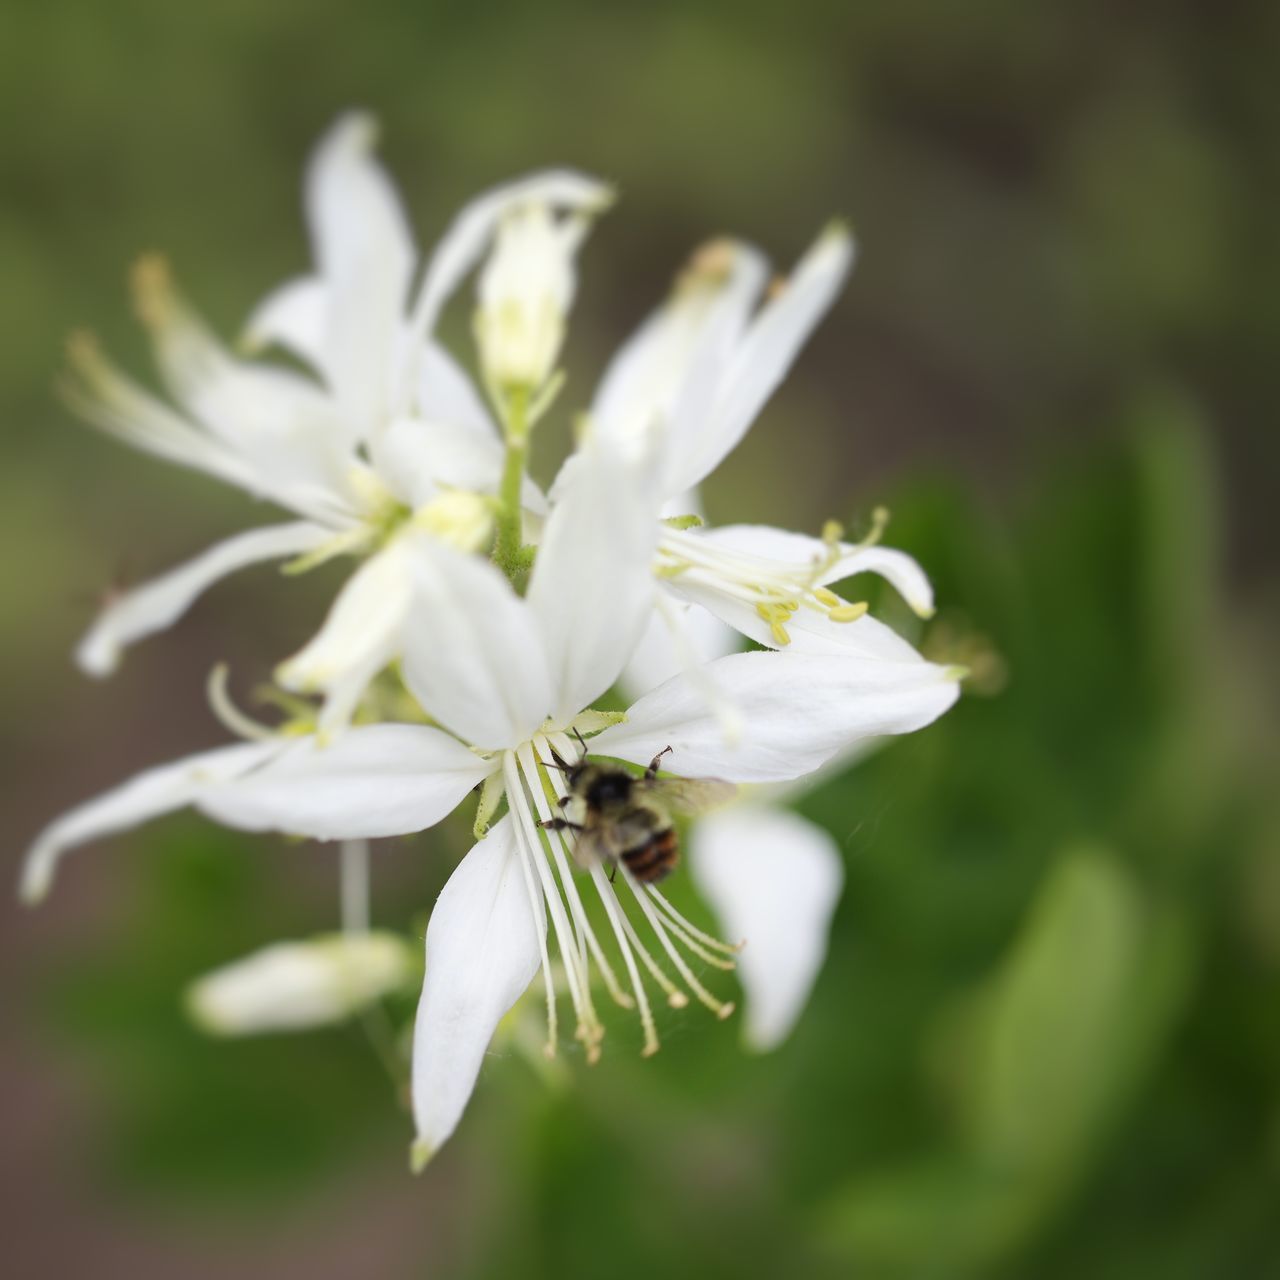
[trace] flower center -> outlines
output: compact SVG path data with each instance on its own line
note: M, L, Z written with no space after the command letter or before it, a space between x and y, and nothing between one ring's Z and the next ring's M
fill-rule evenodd
M848 602L821 584L842 557L841 527L830 521L823 531L823 548L807 562L787 561L730 548L695 532L665 524L659 539L656 572L660 577L679 578L686 584L704 586L750 605L769 628L775 642L782 647L792 642L786 625L801 608L811 609L838 623L854 622L868 612L867 602ZM878 526L868 544L878 536Z

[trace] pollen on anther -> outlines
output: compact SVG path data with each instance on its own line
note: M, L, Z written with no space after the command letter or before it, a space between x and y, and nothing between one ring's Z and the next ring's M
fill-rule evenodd
M867 614L869 606L867 602L841 604L837 607L831 608L828 615L832 621L839 623L846 623L855 621Z

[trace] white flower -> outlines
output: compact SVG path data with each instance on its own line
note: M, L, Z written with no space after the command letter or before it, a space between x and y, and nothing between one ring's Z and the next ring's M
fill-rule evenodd
M389 932L367 931L326 935L299 941L277 942L199 978L187 991L187 1008L199 1027L213 1035L233 1036L308 1029L340 1022L407 984L417 967L406 940Z
M766 302L756 310L768 274L764 257L746 244L721 239L702 248L678 279L672 295L620 350L605 373L590 412L590 429L655 470L661 523L653 568L659 585L655 621L640 658L666 648L679 669L695 671L713 627L702 617L702 609L766 648L793 646L801 652L889 654L905 647L895 635L866 615L866 602L844 600L829 585L868 571L887 578L921 617L933 613L932 590L920 566L905 553L878 546L883 517L863 543L849 543L832 524L817 538L761 526L702 528L696 487L743 438L812 330L831 305L853 262L854 242L846 229L834 225L821 235L786 282L777 284ZM704 693L715 706L730 737L741 731L741 716L723 691L704 678ZM577 460L570 459L557 485L571 474Z
M316 262L316 274L290 282L270 295L249 320L244 344L251 349L278 344L307 364L315 376L236 358L174 291L164 264L155 258L142 261L133 276L139 311L154 341L158 364L176 410L117 371L86 336L73 340L67 398L87 420L144 451L213 475L293 512L300 519L242 533L109 604L78 648L79 665L95 676L113 671L125 646L172 624L209 585L237 569L261 561L300 556L299 568L343 552L368 556L339 597L320 635L279 672L287 687L330 695L329 724L345 720L368 679L394 656L408 588L399 542L406 532L424 529L469 550L491 536L492 503L503 465L503 441L469 380L431 336L441 305L480 259L509 210L530 207L576 209L598 208L607 190L592 179L564 171L543 172L489 192L462 210L427 263L413 308L408 308L418 255L396 192L372 153L376 130L369 116L354 114L342 118L319 144L307 170L306 203ZM525 483L523 501L534 512L545 510L535 485Z
M356 727L322 750L313 738L233 746L156 770L62 818L38 839L26 867L28 896L47 888L55 863L67 845L188 803L239 829L283 831L325 839L410 833L434 824L482 782L481 809L490 816L504 791L508 811L463 859L438 901L426 937L426 974L415 1032L413 1087L419 1161L439 1147L459 1122L496 1024L541 969L547 996L549 1050L557 1038L547 917L565 974L577 1029L590 1061L598 1055L603 1029L591 995L593 966L615 1002L638 1009L646 1053L658 1048L656 1026L642 970L675 1005L693 995L722 1017L729 1010L695 975L684 954L728 968L733 950L685 921L654 886L640 885L622 864L617 876L633 907L629 914L600 865L575 877L561 833L537 825L553 816L551 749L573 754L572 732L591 733L614 719L590 707L615 681L651 614L652 499L632 471L601 446L589 448L548 521L525 599L489 562L436 541L422 543L416 557L418 596L403 655L405 680L440 728L402 724ZM912 731L939 716L956 697L955 672L928 664L906 647L892 656L756 653L730 655L707 667L743 711L746 732L730 745L694 682L680 674L632 704L625 719L595 734L591 751L644 766L661 752L674 773L762 783L802 776L863 737ZM588 880L600 900L613 941L597 936L578 886ZM621 982L609 953L621 958L628 985Z

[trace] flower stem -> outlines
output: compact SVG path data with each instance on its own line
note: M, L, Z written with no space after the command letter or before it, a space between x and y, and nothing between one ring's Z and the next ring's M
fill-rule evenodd
M513 389L506 398L505 427L506 453L498 497L499 506L493 559L517 587L528 566L522 543L522 488L529 448L528 394L522 389Z

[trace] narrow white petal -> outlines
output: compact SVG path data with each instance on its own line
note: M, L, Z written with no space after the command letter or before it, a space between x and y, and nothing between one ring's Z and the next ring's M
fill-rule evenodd
M425 937L426 972L414 1030L412 1090L417 1137L414 1146L414 1164L420 1168L454 1132L474 1088L484 1056L497 1025L528 987L541 964L541 942L546 930L545 909L540 897L531 901L519 860L521 855L509 814L472 848L450 878L435 905Z
M622 347L606 370L591 408L592 429L623 444L655 435L663 446L680 451L694 450L702 423L731 354L767 277L767 262L758 251L740 242L722 241L702 248L678 281L670 299L651 315Z
M403 676L421 704L434 718L468 742L485 749L506 749L528 739L547 717L552 705L552 685L534 614L493 564L423 536L414 543L415 597L404 641Z
M722 777L735 782L779 781L811 773L836 753L867 737L910 732L932 722L955 701L959 689L954 670L921 661L895 662L858 657L756 652L726 656L702 668L743 713L745 729L740 742L727 745L721 724L690 676L677 676L632 705L626 722L605 730L593 740L593 751L643 764L669 745L668 766L678 774Z
M305 692L327 691L354 671L372 666L376 671L394 656L399 647L412 587L409 551L403 536L366 560L340 590L318 634L300 651L280 666L276 678L287 688Z
M274 741L237 744L197 754L144 771L123 784L63 814L41 832L27 854L22 873L21 896L29 903L42 899L49 890L58 861L68 849L118 832L193 803L205 789L246 773L280 753L284 742Z
M195 802L201 811L228 825L252 831L271 830L326 840L404 835L424 830L444 818L492 771L492 766L446 733L431 727L401 724L355 726L327 745L312 737L293 741L272 763L253 774L204 789Z
M737 973L746 994L745 1038L758 1051L773 1049L787 1036L804 1007L826 953L830 922L843 884L843 867L838 847L828 832L796 814L763 805L739 805L703 818L694 825L691 835L690 864L694 880L716 913L726 937L746 942L737 960Z
M611 195L608 187L596 180L570 170L548 170L493 188L465 206L452 222L431 255L413 311L409 337L410 349L432 334L442 306L486 250L506 211L525 204L541 203L570 210L592 211L606 204Z
M783 290L762 309L740 344L725 378L725 389L718 401L710 428L701 440L697 452L688 455L682 468L671 477L676 488L698 485L741 440L764 405L785 376L805 340L833 302L854 260L853 238L841 228L825 232L797 266Z
M364 931L275 943L196 979L188 990L185 1002L193 1019L206 1032L224 1037L303 1030L338 1023L406 985L416 968L406 939L392 933Z
M341 117L317 147L307 172L306 203L319 273L325 281L329 306L325 322L322 367L331 387L362 435L370 436L385 407L411 277L416 257L411 233L395 187L373 154L377 125L368 113L354 112Z
M542 538L527 597L542 635L555 693L554 717L563 724L612 686L641 637L653 609L652 563L658 528L655 517L660 504L650 477L624 462L604 440L590 440L579 450L580 462L553 509Z
M308 276L290 280L272 292L256 307L246 324L241 341L245 348L254 351L276 344L298 357L319 371L323 371L327 319L332 305L325 282L320 277Z
M248 565L309 551L331 536L331 531L310 522L297 522L248 531L219 543L182 565L119 596L104 609L76 649L76 661L87 674L101 677L115 671L124 649L141 638L171 626L207 588L225 576Z

